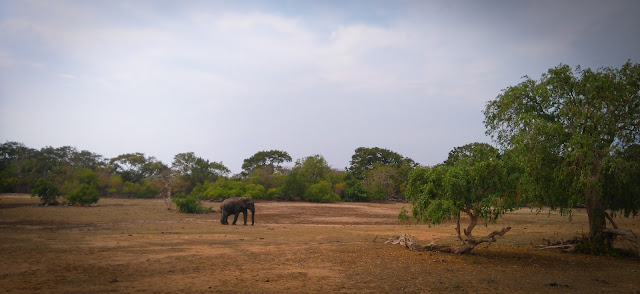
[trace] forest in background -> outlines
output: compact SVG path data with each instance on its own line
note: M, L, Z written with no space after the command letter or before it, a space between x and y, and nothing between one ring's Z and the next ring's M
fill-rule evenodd
M80 151L71 146L55 147L45 147L38 150L17 142L6 142L0 146L0 193L32 193L51 196L42 197L43 202L52 203L59 195L72 202L76 198L86 198L85 204L95 203L99 197L153 198L167 192L167 179L171 179L170 192L179 197L187 195L200 199L223 199L231 197L251 197L255 199L269 199L288 200L299 199L318 202L339 201L361 201L384 200L391 198L403 198L408 174L417 164L412 160L392 151L381 148L357 148L347 169L341 170L330 167L322 155L314 155L296 160L294 166L290 168L281 166L293 160L286 151L275 150L261 151L244 160L241 173L230 176L230 170L221 163L200 157L192 152L177 153L170 165L142 153L127 153L109 159L87 150Z

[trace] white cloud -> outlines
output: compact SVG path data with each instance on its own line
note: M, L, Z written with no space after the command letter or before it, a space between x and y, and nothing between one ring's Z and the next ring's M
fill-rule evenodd
M77 76L70 74L58 74L57 76L60 78L73 80L77 80L78 78Z

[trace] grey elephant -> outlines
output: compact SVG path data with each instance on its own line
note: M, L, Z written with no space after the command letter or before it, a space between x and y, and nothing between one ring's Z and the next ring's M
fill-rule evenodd
M224 225L228 225L228 219L229 215L234 214L234 219L232 224L235 225L239 215L242 211L244 218L244 225L247 225L247 212L248 208L252 213L251 220L251 225L254 225L254 218L255 210L254 201L252 198L242 197L232 197L224 200L220 206L222 215L221 222Z

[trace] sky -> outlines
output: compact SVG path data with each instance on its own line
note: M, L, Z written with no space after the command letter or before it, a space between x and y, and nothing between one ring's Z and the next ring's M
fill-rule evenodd
M33 148L71 146L110 158L126 153L141 152L170 164L175 154L189 151L205 159L222 163L234 173L240 172L243 160L262 150L284 150L295 160L320 153L335 169L345 169L357 147L379 147L393 150L426 166L443 162L452 148L474 142L492 142L485 133L483 109L507 87L518 84L525 75L535 78L560 63L586 68L619 67L627 61L640 62L640 1L556 1L230 1L72 1L0 0L0 142L17 141Z

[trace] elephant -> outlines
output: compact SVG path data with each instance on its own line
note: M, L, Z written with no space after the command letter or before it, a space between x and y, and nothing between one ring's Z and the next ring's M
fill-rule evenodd
M247 225L247 208L252 212L251 221L253 227L254 223L254 216L255 212L254 201L252 198L242 197L232 197L224 200L220 206L222 215L221 222L224 225L228 225L228 218L231 214L235 214L234 220L232 224L235 225L239 215L242 211L244 218L244 225Z

